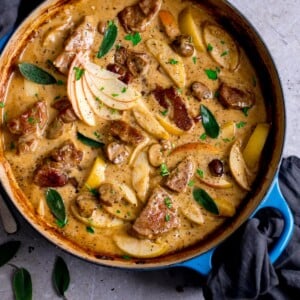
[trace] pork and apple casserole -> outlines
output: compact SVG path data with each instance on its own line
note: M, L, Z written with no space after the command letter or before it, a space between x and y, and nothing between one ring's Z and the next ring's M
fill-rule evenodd
M59 12L36 30L26 44L12 72L5 98L1 100L3 140L6 158L10 164L17 182L36 216L44 221L47 227L57 231L77 246L96 255L117 256L121 258L151 258L175 252L201 241L237 213L239 206L250 189L259 169L260 156L270 129L265 106L256 72L244 51L232 35L216 21L212 12L201 5L187 1L161 0L119 1L80 0L67 2Z

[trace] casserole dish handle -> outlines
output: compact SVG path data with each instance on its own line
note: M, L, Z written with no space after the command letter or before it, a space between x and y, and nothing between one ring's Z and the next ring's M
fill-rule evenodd
M269 255L271 263L274 263L279 257L289 241L292 235L294 222L292 214L289 207L280 190L279 186L278 177L278 173L273 181L273 182L269 191L261 203L254 212L251 216L251 219L260 209L267 208L274 208L280 212L284 221L284 227L280 237L273 247L269 252ZM212 257L216 248L210 250L197 257L192 259L176 265L178 267L186 267L192 269L196 271L202 275L207 276L211 270L212 266Z

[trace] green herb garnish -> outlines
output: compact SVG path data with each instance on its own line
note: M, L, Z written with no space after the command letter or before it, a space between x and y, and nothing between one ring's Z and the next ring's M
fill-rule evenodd
M56 84L57 80L50 74L36 65L29 63L19 63L18 66L21 73L27 80L34 82L38 84L48 85L51 84Z
M208 44L207 47L207 51L210 52L213 50L213 46L210 44Z
M208 134L204 133L200 135L199 139L204 141L205 139L206 141L207 136L207 135Z
M178 64L178 61L172 58L170 59L169 60L167 63L173 65Z
M195 57L192 57L193 63L196 64L197 62L197 57L193 56Z
M243 114L247 117L248 116L248 112L250 108L251 107L246 107L242 108L242 110Z
M208 69L206 69L204 70L208 78L212 80L216 80L218 79L218 75L216 70Z
M170 174L166 164L164 162L162 165L161 163L160 170L160 175L163 177L168 176Z
M131 260L132 258L128 255L123 255L122 258L126 260Z
M189 188L190 187L193 187L195 183L193 180L190 180L188 183Z
M0 102L0 108L4 108L5 107L5 103L4 102Z
M52 213L55 217L57 221L57 223L60 227L64 227L67 223L67 219L65 207L63 200L61 196L56 190L49 188L46 192L46 202Z
M165 221L168 222L169 222L171 218L169 214L166 214L165 217Z
M100 148L104 146L105 144L101 142L95 140L85 136L79 132L77 132L77 139L82 143L93 148Z
M31 300L32 298L32 285L31 276L29 272L24 268L17 268L17 269L13 275L13 290L15 298L15 300Z
M243 121L240 122L236 124L236 128L238 128L239 129L244 127L247 123Z
M196 202L210 212L216 215L219 215L219 210L216 204L206 191L200 188L194 188L193 192L193 196Z
M217 138L219 134L220 130L220 128L214 116L208 108L203 105L201 105L200 108L200 112L203 126L205 130L205 133L212 138Z
M20 241L9 241L5 243L0 245L0 267L2 266L12 259L15 255L20 247L21 243Z
M124 39L132 42L133 46L135 46L140 43L142 39L139 33L137 32L133 33L131 33L125 36Z
M65 293L67 290L69 286L70 280L70 276L68 268L65 262L62 258L58 256L56 259L54 267L52 276L53 284L59 296L64 297L65 300Z
M97 55L97 58L101 58L107 54L112 47L117 37L118 32L118 28L113 21L109 21L108 24L108 25L105 31L104 36Z
M168 109L167 109L163 111L160 111L160 113L164 116L166 116L168 113Z
M197 174L201 177L199 178L204 178L204 171L200 169L198 169L196 170Z
M229 51L227 50L225 51L221 54L221 57L228 55Z
M169 207L169 209L172 208L172 202L170 198L168 197L167 196L164 200L164 202L168 209Z
M64 82L61 80L57 80L57 85L62 86L60 85L64 85Z
M116 97L120 95L116 93L112 93L111 95L112 97Z
M75 78L76 80L80 80L80 79L83 75L85 71L84 69L81 69L77 67L74 67L73 69L75 72Z
M95 233L94 229L92 228L94 227L88 226L87 225L86 230L87 232L93 234Z
M125 93L127 90L126 86L125 88L124 86L123 89L122 88L121 93Z

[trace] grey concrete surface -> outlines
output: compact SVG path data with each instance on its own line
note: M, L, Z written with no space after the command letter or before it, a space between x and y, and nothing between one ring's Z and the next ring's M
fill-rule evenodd
M174 299L203 299L201 291L201 279L199 275L191 271L182 269L141 272L131 272L123 270L111 269L90 264L72 256L62 251L44 239L18 216L19 221L21 226L19 232L13 236L6 235L0 226L0 243L13 239L22 241L22 246L16 257L12 260L13 264L27 268L32 275L34 299L59 299L54 292L51 281L51 275L56 254L62 256L67 263L71 274L71 283L66 295L68 299L80 300L133 299L141 299L145 300L152 299L161 300ZM300 109L300 36L299 32L300 24L300 0L254 0L250 1L240 0L230 0L252 23L264 39L274 58L278 68L284 89L288 122L286 144L284 150L284 156L293 155L299 155L300 141L299 127ZM13 299L11 279L13 271L12 267L6 265L0 269L0 300L7 300Z

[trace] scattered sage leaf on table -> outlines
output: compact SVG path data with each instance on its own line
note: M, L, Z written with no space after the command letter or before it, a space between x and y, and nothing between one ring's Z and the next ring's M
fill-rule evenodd
M104 146L105 144L101 142L95 140L85 136L79 132L77 132L77 139L82 143L88 146L95 148L99 148Z
M194 188L193 192L193 196L196 202L210 212L216 215L219 215L219 210L216 204L206 191L200 188Z
M18 268L15 272L13 276L13 289L15 297L15 300L31 300L32 298L32 285L31 276L29 272L24 268Z
M7 263L8 261L12 259L17 252L21 244L21 242L19 241L10 241L0 245L0 267Z
M205 133L212 138L217 138L219 134L220 130L220 128L214 116L208 108L203 105L201 105L200 108L201 117L203 126L205 130Z
M48 85L49 84L56 84L57 80L50 74L44 70L37 66L33 64L24 62L19 64L18 65L20 71L23 76L30 81L32 81L38 84Z
M118 28L113 21L109 21L107 28L105 31L104 36L97 55L97 58L100 58L106 55L112 47L117 37L118 32Z
M64 204L63 200L61 196L56 190L52 189L47 189L46 194L46 201L48 206L53 214L57 220L57 225L58 223L59 227L64 227L67 223L67 218Z
M56 259L53 272L53 284L59 296L64 297L64 294L67 290L69 286L70 280L70 276L68 268L65 262L62 258L58 256Z

